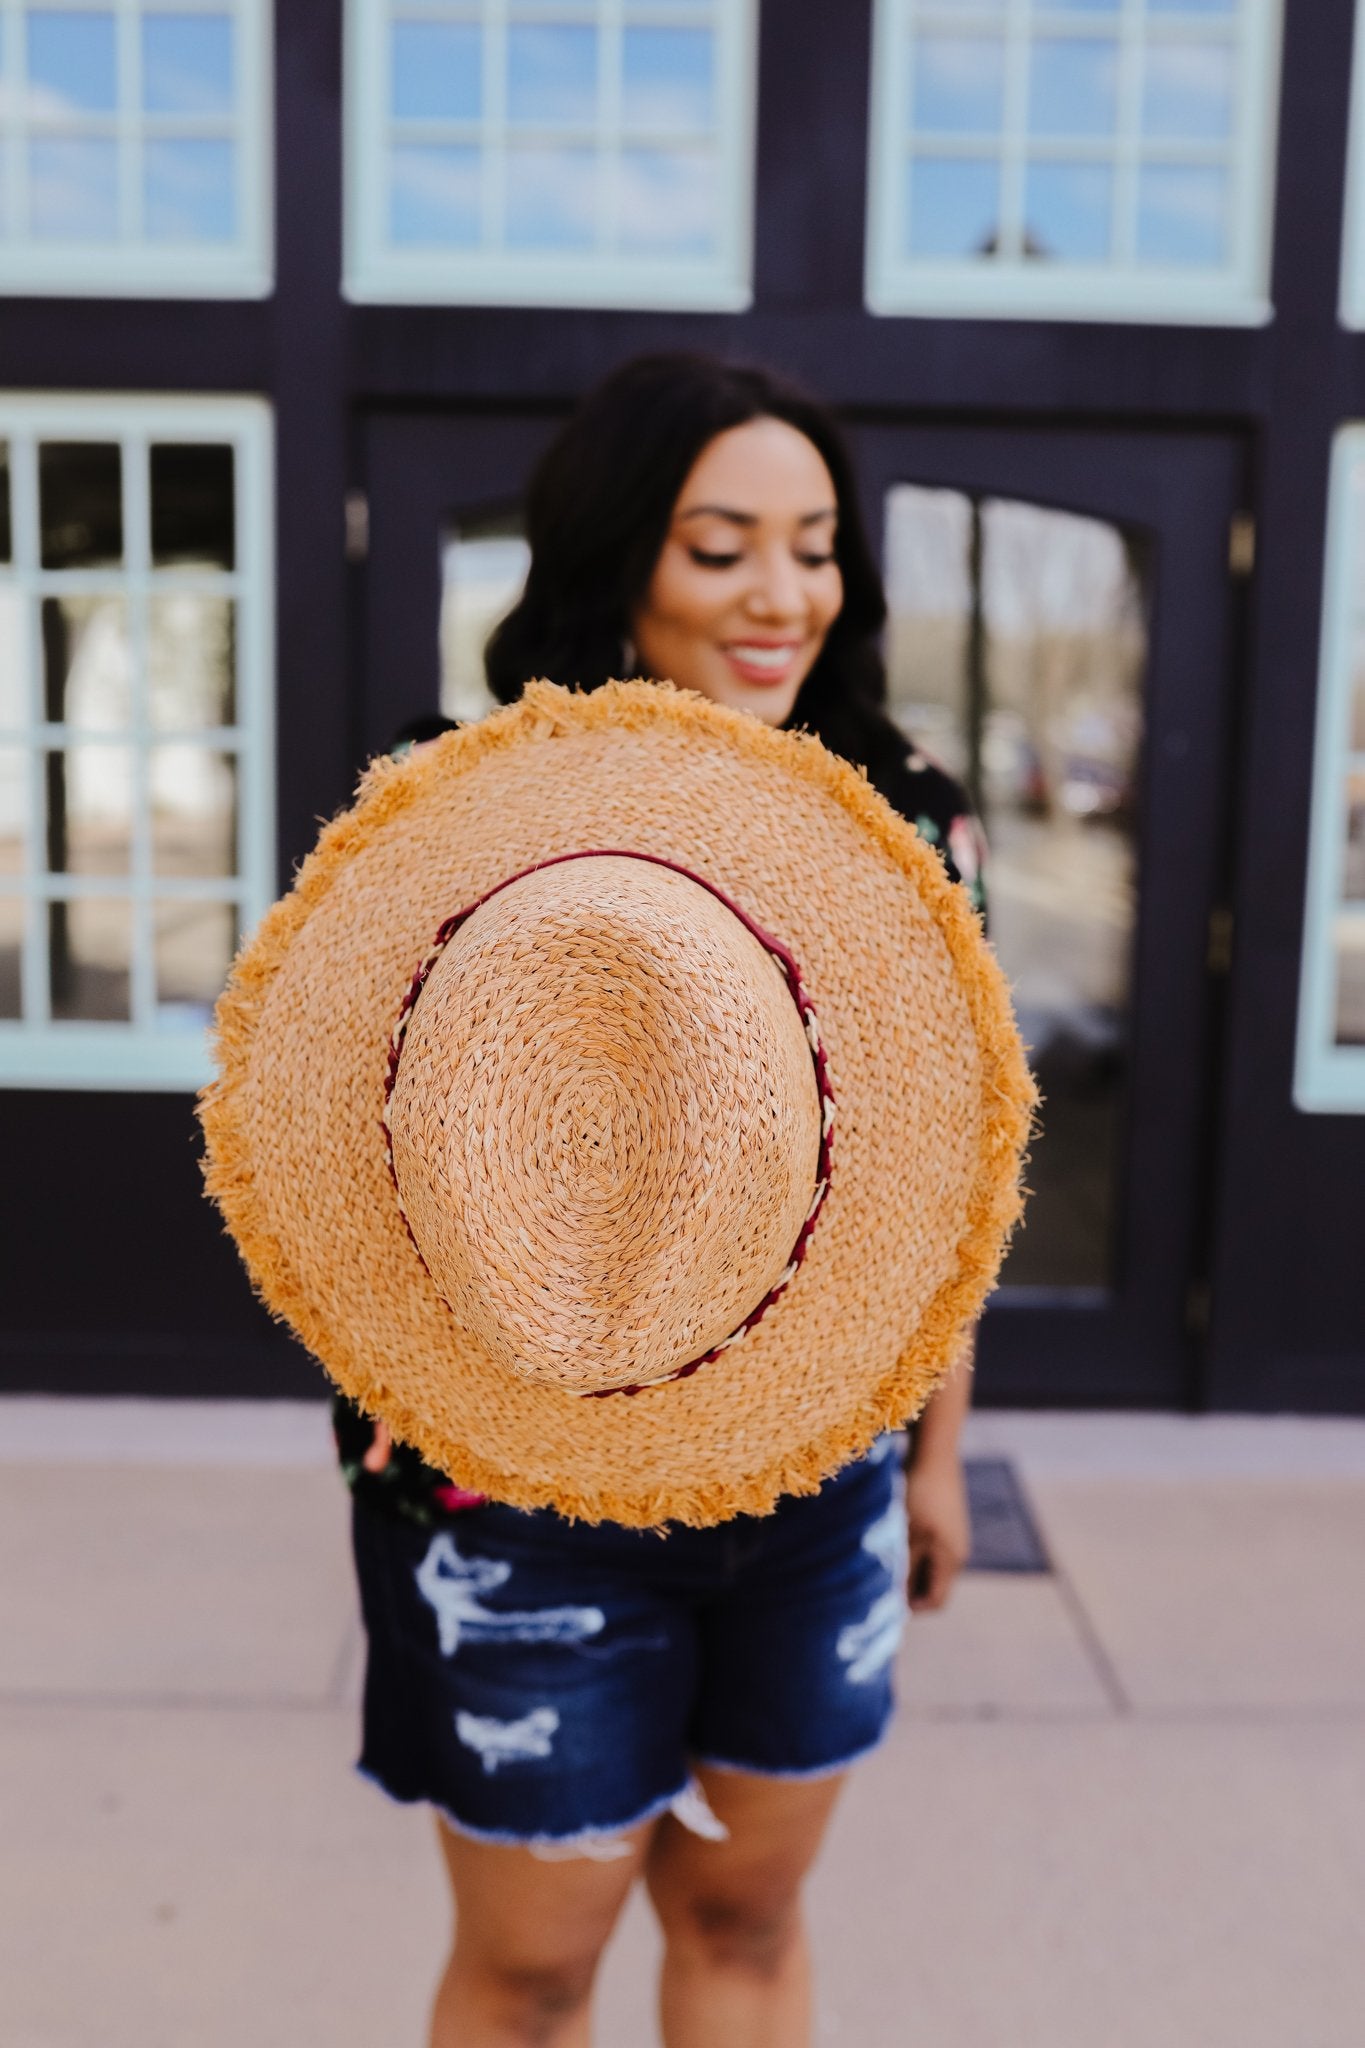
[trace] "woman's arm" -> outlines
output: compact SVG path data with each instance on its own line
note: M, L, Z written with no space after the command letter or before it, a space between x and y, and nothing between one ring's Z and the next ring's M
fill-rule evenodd
M962 1426L970 1405L975 1332L969 1333L955 1364L922 1413L915 1428L907 1481L910 1565L910 1607L915 1612L939 1609L945 1604L957 1574L966 1561L970 1547L970 1521L960 1449Z

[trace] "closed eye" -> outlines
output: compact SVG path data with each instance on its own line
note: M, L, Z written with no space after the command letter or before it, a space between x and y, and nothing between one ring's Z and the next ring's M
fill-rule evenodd
M735 566L741 558L739 552L723 553L712 553L693 547L688 550L692 560L700 566L719 570Z

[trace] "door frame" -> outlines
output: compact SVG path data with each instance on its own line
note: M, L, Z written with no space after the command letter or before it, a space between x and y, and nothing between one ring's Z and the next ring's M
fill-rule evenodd
M1146 734L1139 780L1139 911L1136 925L1131 1048L1114 1284L1106 1290L1001 1289L986 1312L978 1354L978 1397L991 1405L1194 1408L1202 1406L1202 1336L1194 1316L1209 1258L1220 1010L1218 980L1209 970L1210 921L1227 888L1234 763L1234 682L1239 593L1228 569L1228 526L1247 498L1248 446L1234 433L857 415L846 416L871 533L879 539L885 493L891 483L910 482L1030 502L1147 531L1152 565ZM364 753L379 752L404 721L438 702L440 565L436 535L445 523L513 507L563 414L558 409L510 407L505 410L373 410L360 423L370 536L365 582L360 737Z

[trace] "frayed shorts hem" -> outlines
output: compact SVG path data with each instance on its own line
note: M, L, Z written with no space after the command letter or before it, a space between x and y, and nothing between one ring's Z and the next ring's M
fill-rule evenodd
M535 1850L546 1847L562 1854L618 1838L668 1811L684 1794L692 1781L689 1773L673 1791L663 1794L630 1817L597 1826L589 1826L561 1834L544 1832L528 1833L482 1829L466 1821L442 1803L424 1794L403 1795L394 1792L377 1774L359 1762L354 1767L358 1775L376 1787L397 1805L427 1804L440 1820L460 1836L483 1844Z
M884 1744L890 1731L890 1723L873 1740L855 1749L839 1759L806 1767L785 1768L700 1753L695 1762L707 1768L775 1781L801 1782L814 1781L835 1776L876 1753Z

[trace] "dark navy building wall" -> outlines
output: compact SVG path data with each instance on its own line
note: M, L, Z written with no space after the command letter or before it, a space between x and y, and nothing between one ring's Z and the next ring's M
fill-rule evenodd
M347 799L363 745L364 573L345 557L344 497L365 487L366 421L377 412L559 414L612 364L641 349L692 344L771 361L812 383L857 424L935 422L991 427L1220 433L1236 442L1257 540L1254 576L1237 587L1235 759L1220 858L1235 935L1211 1049L1185 1398L1192 1405L1365 1410L1365 1278L1359 1249L1365 1118L1298 1113L1291 1098L1330 443L1342 421L1365 417L1365 336L1342 330L1337 317L1353 0L1286 9L1272 322L1260 329L1042 321L872 317L861 303L871 0L785 0L762 11L754 306L741 315L347 305L341 296L341 10L336 0L277 0L277 290L263 302L6 300L0 318L0 388L262 393L275 407L278 444L279 873L286 878L325 816ZM7 1250L0 1384L9 1388L282 1394L319 1389L316 1371L256 1307L197 1185L192 1107L180 1096L1 1094L0 1242ZM1040 1403L1059 1397L1042 1330L1034 1369L981 1391ZM1065 1399L1111 1399L1099 1357L1090 1383L1068 1374Z

